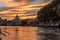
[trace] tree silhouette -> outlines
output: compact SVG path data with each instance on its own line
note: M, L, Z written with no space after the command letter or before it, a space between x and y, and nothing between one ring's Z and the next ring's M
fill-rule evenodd
M45 6L41 9L38 11L37 15L39 20L42 21L48 21L52 19L53 20L57 20L58 18L58 12L57 14L58 7L59 3L60 5L60 0L53 0L52 2Z
M2 35L4 36L7 37L7 35L6 34L8 34L9 35L9 33L7 31L3 31L0 29L0 37ZM0 38L0 40L3 40ZM5 34L5 33L7 33Z

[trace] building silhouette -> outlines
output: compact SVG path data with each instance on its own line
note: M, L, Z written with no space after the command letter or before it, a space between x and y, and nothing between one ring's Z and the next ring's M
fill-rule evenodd
M12 20L8 21L7 19L2 19L0 16L0 26L20 26L21 24L21 20L17 14L16 17Z

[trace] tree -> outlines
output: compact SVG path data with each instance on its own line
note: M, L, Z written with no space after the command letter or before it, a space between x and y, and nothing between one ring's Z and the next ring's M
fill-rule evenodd
M52 19L54 19L52 20L58 19L58 12L57 14L58 7L59 3L60 5L60 0L53 0L51 3L45 6L37 12L38 19L41 21L48 21Z

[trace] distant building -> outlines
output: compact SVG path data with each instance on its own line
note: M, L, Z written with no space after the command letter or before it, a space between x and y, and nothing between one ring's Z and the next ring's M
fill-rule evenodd
M39 21L38 19L30 19L27 21L27 25L32 26L37 26Z
M17 26L21 25L21 20L17 14L15 18L15 19L12 20L12 24L15 26Z
M0 26L4 25L5 27L7 24L7 19L4 19L4 21L1 17L0 20Z
M13 20L9 21L6 20L8 19L4 19L0 18L0 26L20 26L21 25L21 21L18 15L16 15L16 16Z

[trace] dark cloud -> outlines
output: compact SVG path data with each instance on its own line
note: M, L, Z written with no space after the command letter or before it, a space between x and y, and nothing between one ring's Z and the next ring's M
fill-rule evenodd
M15 2L21 2L19 1L26 2L30 2L34 0L12 0Z
M43 0L43 2L48 2L53 0Z
M12 0L15 2L20 2L22 0Z
M11 9L13 7L0 7L0 11L5 11Z

